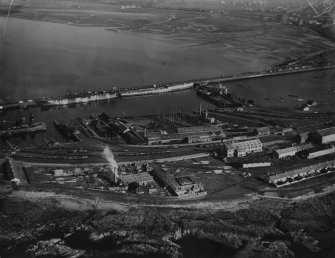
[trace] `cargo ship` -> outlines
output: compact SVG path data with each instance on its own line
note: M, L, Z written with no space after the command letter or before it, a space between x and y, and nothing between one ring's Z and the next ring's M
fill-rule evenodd
M54 123L55 128L59 131L59 133L63 135L63 137L67 139L71 139L75 141L75 142L79 142L80 140L80 139L76 133L75 127L72 125L68 123L61 121L59 121L55 120Z
M29 124L31 125L26 124L14 125L1 126L0 129L0 136L11 136L21 134L27 134L32 133L45 131L46 130L46 126L45 123L41 122L37 122L39 123Z
M75 104L92 102L112 99L118 97L118 95L113 91L114 92L102 91L97 91L93 92L90 91L81 93L73 94L72 94L57 98L43 99L38 101L39 104L43 106L52 106L67 105L71 105Z
M169 92L185 90L188 89L193 88L194 84L193 82L189 82L187 83L183 83L168 85L153 85L152 87L139 89L130 90L126 89L123 91L119 92L119 95L122 97L138 96L149 95L161 94Z

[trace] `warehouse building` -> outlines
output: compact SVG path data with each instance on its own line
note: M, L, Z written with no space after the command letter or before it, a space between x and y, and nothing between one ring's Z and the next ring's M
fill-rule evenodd
M238 148L245 149L246 154L257 152L262 152L263 148L263 146L260 140L259 139L256 139L252 140L239 142L235 142L234 145L235 146Z
M308 159L311 159L327 155L332 154L335 152L335 148L329 145L325 145L327 146L320 146L307 151L304 151L302 154L302 156Z
M261 128L256 128L255 131L259 137L262 137L270 135L271 132L270 131L269 127L259 127Z
M192 198L199 197L207 195L207 193L204 189L202 183L198 183L192 180L193 179L189 176L175 177L173 175L164 173L164 174L160 171L155 171L153 172L156 180L160 183L167 186L170 191L179 198Z
M185 139L184 139L183 135L174 133L170 134L163 134L159 132L148 132L146 136L147 142L148 145L165 144L181 143L182 142L187 140Z
M222 129L219 127L211 125L207 126L201 126L183 127L178 127L177 129L177 133L184 134L201 133L209 133L222 132Z
M318 130L315 132L311 134L311 140L316 143L319 144L326 144L335 141L335 127L329 127L331 128L322 129Z
M299 145L285 148L276 150L274 153L274 156L277 158L281 159L286 158L291 156L295 156L298 152L308 149L312 148L315 146L312 144L306 144L302 145Z
M238 142L234 142L225 144L225 149L224 147L226 157L234 157L232 156L240 157L245 156L248 154L258 152L262 152L263 148L263 145L259 139L255 139L253 140Z
M278 187L284 186L285 185L294 183L310 178L317 176L323 173L334 172L335 164L335 160L330 160L332 161L328 161L300 168L297 168L275 174L269 174L265 176L265 180L270 184L272 184Z
M274 153L275 157L281 159L286 158L291 156L295 156L297 152L298 151L296 147L287 147L289 148L280 149L275 151Z
M146 185L152 183L153 183L153 178L149 173L143 172L144 173L130 174L124 175L120 175L120 177L119 178L124 185L127 186L131 183L135 182L139 184L140 185Z
M178 133L167 133L167 134L159 132L148 132L146 136L148 145L163 144L189 143L201 143L208 142L216 140L220 140L226 137L225 133L221 131L212 132L208 132L202 131L204 132L200 132Z

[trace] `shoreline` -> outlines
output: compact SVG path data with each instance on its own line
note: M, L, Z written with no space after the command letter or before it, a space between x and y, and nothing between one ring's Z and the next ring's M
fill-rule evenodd
M320 71L335 70L335 65L330 65L319 67L312 67L282 71L275 71L277 72L268 71L255 73L226 76L227 77L220 76L209 78L205 78L182 81L178 82L162 83L158 84L156 89L156 84L152 85L140 86L128 89L118 89L114 93L120 96L111 98L117 98L140 97L144 96L162 94L186 90L194 88L196 84L211 83L225 83L246 80L259 79L280 76L284 76L301 73L315 72ZM62 98L67 98L67 96L60 96L55 98L61 103L45 104L41 103L41 101L52 101L55 99L32 100L28 100L11 103L5 103L0 105L0 112L4 112L9 110L26 109L38 107L59 106L65 106L74 105L82 103L95 102L99 102L105 100L105 98L86 101L87 100L81 100L77 102L67 103L62 102ZM94 95L94 91L80 92L76 95L72 95L74 99L77 95L81 99L83 98L79 95L86 94L90 94L90 97L94 97L99 95ZM188 87L178 87L184 84L188 84ZM110 93L110 91L106 91L106 95ZM99 91L95 94L101 94Z

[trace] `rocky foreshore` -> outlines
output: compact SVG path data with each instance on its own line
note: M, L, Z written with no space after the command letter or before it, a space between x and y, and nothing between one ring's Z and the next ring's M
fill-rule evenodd
M321 198L284 206L266 201L250 204L250 208L236 211L217 211L186 209L156 208L151 207L141 208L132 208L126 212L114 211L70 211L55 207L52 203L42 205L21 200L2 197L0 201L0 257L151 257L169 257L173 258L192 257L236 257L240 258L249 257L326 257L335 248L330 246L327 239L319 240L313 235L328 234L333 242L335 238L335 206L334 195L330 195Z

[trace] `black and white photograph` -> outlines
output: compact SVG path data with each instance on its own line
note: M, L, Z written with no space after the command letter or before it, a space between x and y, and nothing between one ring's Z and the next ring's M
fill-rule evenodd
M0 258L335 258L335 0L0 0Z

